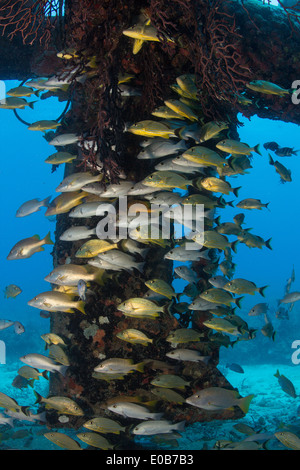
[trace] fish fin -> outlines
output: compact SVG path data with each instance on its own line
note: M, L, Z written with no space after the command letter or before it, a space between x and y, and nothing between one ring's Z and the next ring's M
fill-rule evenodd
M144 372L144 368L145 364L144 362L139 362L141 363L136 364L136 369L137 371L142 373Z
M66 373L68 369L68 366L62 365L59 370L59 371L65 378Z
M28 104L31 109L34 109L34 103L38 102L36 101L31 101L33 102L29 102Z
M241 187L234 188L233 191L234 194L237 198L238 196L238 194L239 190L243 187L239 186Z
M43 206L48 207L49 207L51 198L53 197L51 196L49 196L42 201L43 202Z
M103 279L105 272L106 271L100 268L98 272L95 273L95 275L94 282L101 286L105 285L104 284L104 280Z
M236 246L239 242L239 240L236 240L230 244L231 248L234 252L234 253L238 252L236 250Z
M174 303L174 298L172 298L170 302L165 306L164 311L166 313L170 316L173 317L172 310L171 310Z
M220 217L222 216L218 216L218 217L214 219L214 221L218 227L220 224Z
M35 404L40 403L42 402L43 398L36 390L33 390L34 394L36 399Z
M174 428L173 429L180 432L181 431L182 433L185 429L185 425L186 421L184 420L185 421L178 422Z
M262 156L262 154L260 150L260 144L257 144L254 148L255 152Z
M267 286L264 286L258 289L258 292L264 297L265 297L264 290L268 287L270 286L265 285Z
M141 263L137 263L136 266L135 266L138 271L142 274L143 274L144 270L145 262L139 262Z
M270 244L270 243L272 239L271 237L270 239L269 239L265 242L267 249L268 247L271 251L272 249L272 248Z
M249 409L250 404L255 395L253 394L251 394L245 397L240 399L238 405L246 415Z
M27 416L31 415L30 414L30 406L21 406L21 411Z
M245 297L241 296L243 297L235 298L234 301L239 308L241 308L240 301L241 303L241 300Z
M85 310L84 306L85 308L85 302L81 301L78 301L76 304L77 311L78 309L81 313L86 314Z
M46 235L44 239L44 243L47 244L54 245L54 244L50 237L50 230L47 235Z
M31 237L37 240L40 240L40 236L37 234L36 234Z

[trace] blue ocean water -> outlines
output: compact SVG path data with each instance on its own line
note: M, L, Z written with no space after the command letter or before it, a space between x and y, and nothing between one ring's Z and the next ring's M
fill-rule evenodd
M240 140L252 146L260 143L262 156L253 152L252 167L247 174L229 179L233 187L241 187L237 201L246 198L258 198L269 206L260 210L238 210L228 206L218 212L222 222L231 222L238 211L245 214L245 226L265 240L272 238L270 251L267 247L250 249L240 242L233 257L236 268L234 276L252 280L259 287L268 285L264 298L258 293L244 297L241 309L236 312L253 328L257 330L255 339L250 341L240 341L231 348L221 347L219 369L242 394L255 393L255 398L244 421L251 425L261 426L265 431L274 432L281 422L297 424L299 402L285 393L274 376L277 369L293 381L298 396L300 388L300 366L292 362L292 343L300 338L300 324L299 307L297 303L289 314L289 319L278 319L275 314L278 299L283 297L286 283L294 267L296 278L291 291L299 291L300 261L299 257L298 178L300 167L299 155L284 158L264 149L263 142L275 141L282 147L292 147L299 149L299 126L278 121L264 120L254 117L249 120L239 115L239 120L244 124L239 130ZM44 217L44 208L28 217L16 218L15 213L23 202L35 198L56 197L55 188L63 178L63 165L52 173L51 166L43 162L54 151L45 140L42 132L28 131L25 125L18 121L12 111L0 110L1 116L0 136L2 162L0 172L1 190L2 232L0 248L1 270L1 292L10 284L17 284L23 292L13 300L0 295L0 318L21 322L25 328L24 334L16 335L11 327L0 332L0 339L6 346L5 362L0 364L0 391L13 397L21 404L35 403L32 388L20 389L12 387L12 382L22 364L19 359L23 354L34 352L45 353L44 342L39 336L49 330L49 320L41 317L38 310L28 306L27 301L37 294L49 289L49 284L43 279L52 269L51 245L46 245L44 250L25 260L8 261L6 257L13 245L21 239L37 234L42 238L50 231L52 240L55 240L55 222ZM216 422L190 426L179 443L180 450L202 448L204 441L211 447L215 441L238 435L232 430L233 422ZM21 118L30 123L42 119L57 119L65 105L52 98L36 103L34 110L28 109L19 111ZM249 317L248 312L258 302L268 302L270 309L268 314L276 332L274 340L263 335L261 329L264 325L263 317ZM282 184L274 167L269 164L268 153L291 170L292 182ZM39 437L33 438L35 433L31 431L28 449L58 448ZM46 396L48 384L45 379L40 379L34 388ZM0 440L0 445L21 449L20 441ZM240 374L226 367L231 363L236 363L243 367L244 373ZM5 82L7 90L19 85L18 81ZM178 292L183 290L185 283L176 280L175 285ZM25 423L21 429L32 427ZM277 448L283 448L276 442Z

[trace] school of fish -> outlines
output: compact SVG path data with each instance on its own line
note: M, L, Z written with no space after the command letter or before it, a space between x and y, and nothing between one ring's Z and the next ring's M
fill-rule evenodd
M82 240L82 245L73 259L53 269L45 278L49 285L49 291L38 293L26 302L34 308L51 313L61 312L85 316L85 298L92 293L94 282L103 285L106 274L125 270L144 277L149 246L158 245L166 249L165 259L182 262L175 270L175 275L189 283L183 292L176 293L172 285L159 278L144 279L144 283L149 290L145 297L123 299L116 307L125 317L158 322L162 314L197 310L209 312L210 316L203 324L209 331L209 339L226 345L255 338L255 331L235 310L240 309L243 296L258 293L264 298L267 285L257 286L253 280L234 278L235 266L233 259L240 242L250 248L271 249L271 239L265 240L248 228L243 228L245 214L238 212L232 221L221 222L221 216L215 217L215 211L229 206L244 210L264 210L270 202L263 202L249 194L249 199L237 200L240 187L233 187L227 178L248 173L255 154L263 158L259 144L241 142L230 137L230 121L204 121L199 112L199 102L195 76L191 74L178 76L170 91L170 97L145 120L129 124L124 132L133 134L140 149L137 155L137 165L143 158L151 162L153 170L140 181L120 180L118 184L111 184L99 165L99 170L76 171L66 176L55 190L59 194L51 202L51 197L25 201L16 213L16 217L26 217L44 207L46 217L68 214L71 225L59 238L66 243ZM114 448L109 439L110 434L129 433L133 436L171 436L176 440L185 427L185 421L173 423L151 405L141 401L111 400L101 416L87 416L76 401L64 396L43 397L35 391L36 401L42 408L56 410L61 422L70 415L87 417L82 432L76 434L78 439L89 446L106 450ZM237 391L219 387L193 388L193 378L169 373L160 373L152 380L153 394L164 400L210 411L223 410L236 406L247 413L254 394L242 398ZM119 196L126 196L128 201L143 200L146 214L154 204L166 205L164 220L184 225L184 238L164 238L161 227L157 227L157 236L153 236L147 217L139 226L136 215L129 216L125 222L120 216L115 222L115 229L127 228L129 238L123 241L116 236L110 240L99 239L96 227L71 223L79 218L101 217L115 207ZM42 335L49 354L30 353L23 356L18 374L34 387L35 381L56 373L66 375L70 366L67 340L51 332ZM34 108L34 102L24 99L33 95L37 98L45 91L67 90L74 75L78 82L88 80L89 74L69 67L63 75L32 80L8 92L8 97L0 103L2 109ZM192 346L202 341L203 332L188 327L175 329L166 339L170 348L165 361L171 366L178 361L209 363L209 356L203 356ZM48 165L72 164L79 157L69 150L69 145L90 146L74 133L60 133L60 122L43 120L35 122L27 128L32 131L57 131L48 144L59 149L44 160ZM129 358L111 357L102 359L94 369L94 376L108 382L126 378L127 374L142 374L147 356L147 352L138 364ZM37 235L22 239L13 246L7 256L8 260L26 259L45 249L44 245L54 245L49 233L42 238ZM137 54L147 41L161 41L148 18L122 33L133 40L133 53ZM12 398L0 392L0 405L8 419L43 419L31 413L30 406L21 406ZM124 329L118 333L118 338L134 345L142 345L146 352L153 339L143 332L141 327ZM65 433L48 431L44 437L63 449L82 450L81 445ZM290 92L270 82L255 80L246 86L253 91L283 97ZM266 324L261 333L274 340L275 333L267 313L269 305L260 302L251 308L249 316L264 315ZM182 220L181 215L187 206L194 208L203 204L203 231L195 231L195 213ZM293 306L300 298L300 292L289 292L295 278L294 273L279 304ZM133 76L118 79L123 97L140 96L139 89L128 85ZM282 182L291 182L291 172L269 154L269 162L279 174ZM290 448L300 448L297 437L281 430L274 436ZM264 147L280 157L297 153L291 148L280 149L278 144ZM209 277L209 285L201 288L201 278L190 264L202 260L202 274ZM297 394L287 379L277 372L276 376L284 390L293 396ZM78 56L75 50L65 50L57 55L63 59L76 61ZM5 290L6 299L21 294L19 286L10 285ZM238 444L219 442L220 448L238 448ZM17 323L2 319L0 330ZM185 305L180 300L180 295L188 295L190 302ZM128 420L128 426L118 423L119 416ZM230 365L238 372L242 372L239 365ZM210 250L214 250L219 255L213 259ZM77 258L86 260L84 264L77 264ZM93 57L85 68L92 67Z

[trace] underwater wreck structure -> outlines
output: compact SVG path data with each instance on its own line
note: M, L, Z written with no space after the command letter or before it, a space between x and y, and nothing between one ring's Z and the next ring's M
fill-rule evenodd
M76 159L66 165L65 175L88 171L102 176L103 191L116 184L115 199L120 195L124 181L139 183L156 170L152 159L137 159L145 133L131 132L135 124L144 121L165 122L159 113L166 112L165 102L181 101L193 114L169 117L169 135L178 141L192 125L201 127L210 122L227 122L220 136L238 140L238 113L299 123L300 108L292 102L290 94L282 96L258 93L245 86L255 80L267 80L288 90L299 77L299 22L296 9L278 9L249 0L138 0L65 0L12 0L0 2L0 50L0 79L27 79L56 76L59 81L67 80L67 86L45 92L45 97L54 94L67 104L59 129L46 134L48 140L66 133L77 134L78 142L65 145L64 150L77 155ZM144 268L116 272L99 268L98 283L91 281L85 304L85 314L57 312L51 313L51 331L60 335L67 345L66 353L70 364L66 375L50 374L50 394L67 396L77 402L84 411L84 416L71 416L68 425L78 427L90 416L114 416L107 409L107 404L120 400L152 404L170 421L190 423L218 419L232 419L245 415L239 407L209 411L185 403L185 399L197 391L210 387L233 388L217 369L219 349L228 338L202 324L215 315L210 308L189 310L189 302L181 302L180 297L154 299L161 308L160 316L155 318L134 318L117 309L127 299L144 297L148 290L145 281L159 279L171 284L174 276L172 261L164 257L176 243L176 239L170 236L170 240L139 240L135 254L135 261ZM83 225L94 229L99 221L98 215L77 220L69 217L70 208L60 209L55 198L48 214L57 215L56 240L53 253L54 269L67 263L87 267L87 258L76 256L85 240L70 242L60 240L60 236L72 225ZM208 278L218 270L218 263L224 259L230 266L233 258L225 251L218 252L217 247L208 245L199 251L209 250L209 257L201 257L192 263L199 281L184 292L191 302L200 294L210 288ZM172 349L171 332L189 328L198 333L198 339L176 344L178 348L193 349L210 360L204 362L176 361L165 356ZM135 365L142 363L141 371L108 377L94 371L101 360L111 358L131 359ZM188 384L178 392L183 399L173 398L151 383L160 375L175 375L185 379ZM122 340L119 333L129 329L141 330L153 341L145 345ZM193 185L188 185L189 195L200 194L215 202L209 209L221 201L195 181L200 177L196 174ZM139 202L147 211L149 201L138 192L127 195L128 206ZM188 91L179 95L178 77L192 77ZM232 166L218 176L224 181L244 169ZM76 205L83 201L100 201L99 196L82 191ZM55 427L62 426L53 410L47 413L48 425ZM251 331L244 322L234 324L250 339ZM218 165L205 168L205 176L217 176ZM217 141L209 138L203 145L213 151ZM185 141L189 147L199 144L191 136ZM204 230L212 229L212 219L206 218ZM133 30L138 26L145 39L133 35ZM123 240L117 247L130 254Z

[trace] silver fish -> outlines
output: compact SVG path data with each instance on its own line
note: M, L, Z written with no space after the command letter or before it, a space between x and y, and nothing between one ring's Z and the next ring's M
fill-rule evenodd
M165 354L167 357L178 360L183 361L199 362L203 362L207 364L210 358L210 356L202 356L200 352L196 350L184 349L175 349Z
M59 239L62 241L74 241L81 240L89 238L94 235L96 235L96 227L94 228L90 228L86 226L73 226L68 229L61 235Z
M108 407L109 410L118 414L124 417L145 420L152 419L160 419L163 415L163 413L152 413L144 406L129 402L123 402L119 401L121 402L114 403Z
M173 431L183 432L185 427L185 420L177 423L172 423L171 421L163 420L152 420L150 421L146 421L137 425L133 428L132 433L136 435L150 435L170 433Z
M51 372L60 372L64 377L67 371L68 367L69 366L60 365L55 363L53 360L46 356L36 353L30 353L20 357L20 360L26 364L32 367L39 369L47 370Z
M196 273L190 268L184 265L183 265L176 267L174 270L177 276L187 281L188 282L196 284L198 281L198 277Z
M51 196L50 196L42 200L37 199L34 199L30 200L22 204L19 208L16 213L16 217L24 217L36 212L40 210L41 207L49 207Z

